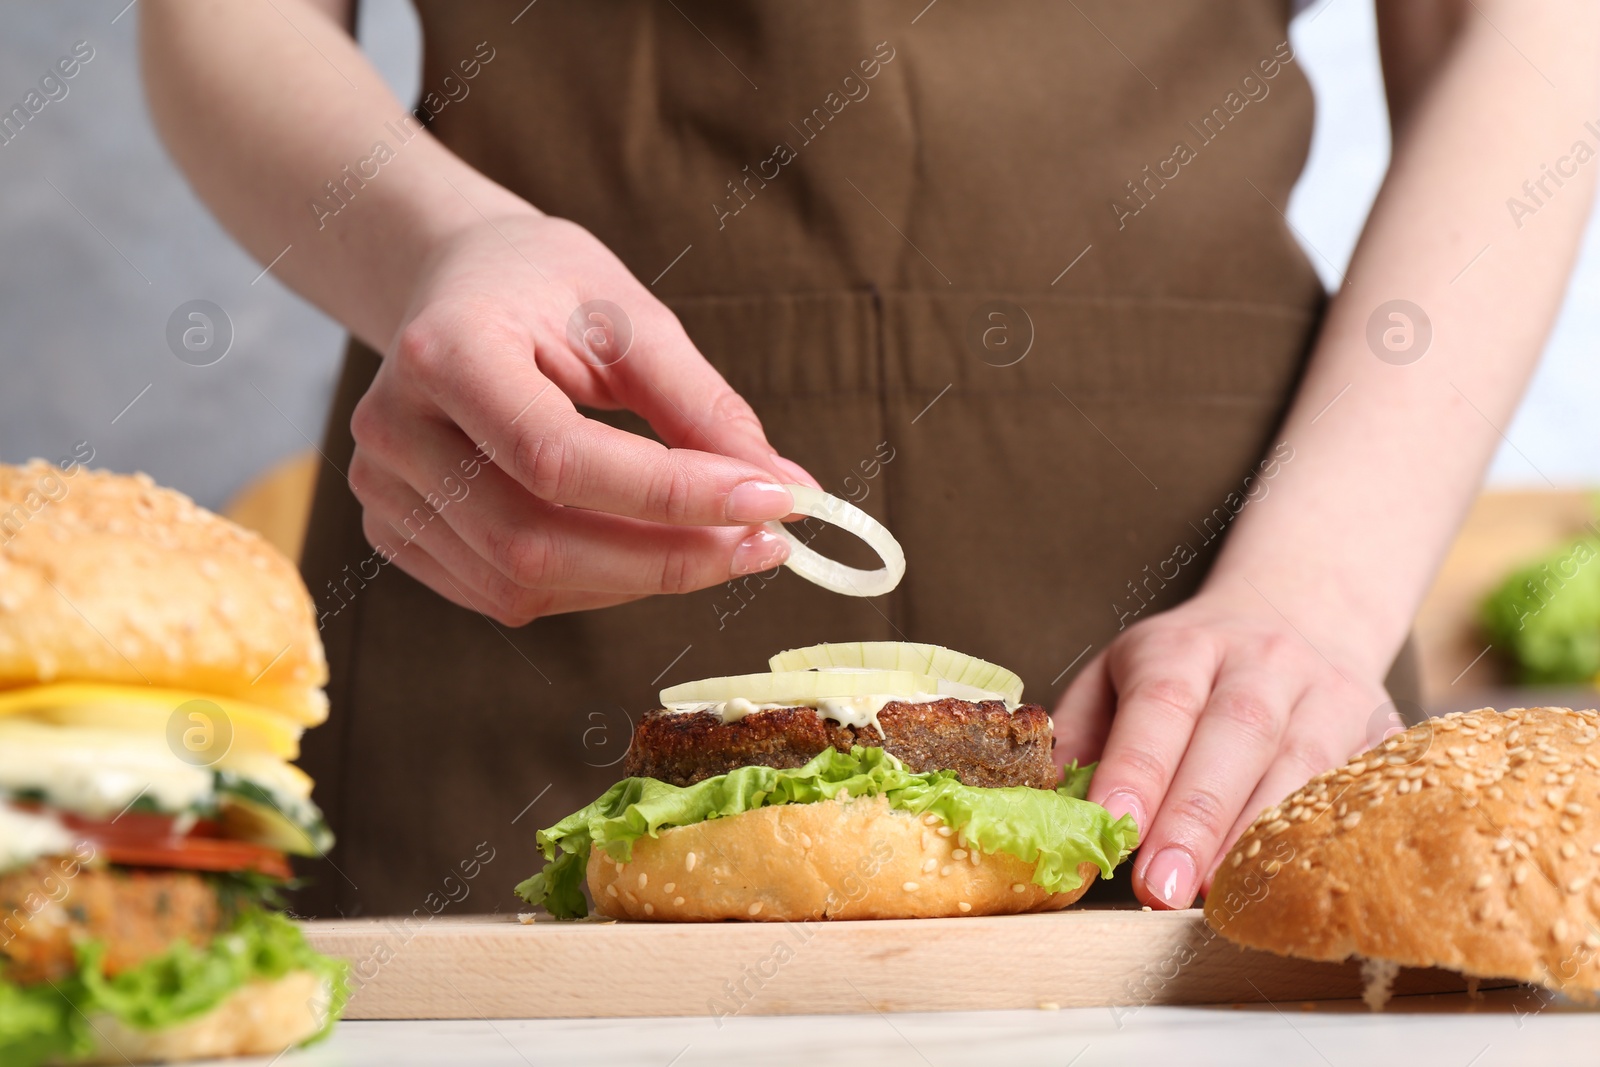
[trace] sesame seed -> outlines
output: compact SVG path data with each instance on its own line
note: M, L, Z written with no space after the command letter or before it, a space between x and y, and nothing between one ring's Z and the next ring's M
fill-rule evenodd
M936 833L940 836L947 838L951 837L954 832L953 828L948 825L937 827Z
M663 889L664 892L669 894L673 892L675 888L675 882L669 882L664 884Z
M922 820L924 823L931 826L938 821L937 816L930 812L923 815Z
M906 881L903 885L903 890L907 892L913 892L919 890L919 883L915 881Z
M980 853L977 849L974 849L969 852L968 857L972 866L979 866L981 861Z
M1361 813L1355 812L1347 816L1340 822L1340 826L1347 831L1353 829L1358 825L1361 820Z
M951 854L952 858L958 860L965 859L967 855L966 850L959 848L953 850Z
M1559 808L1562 804L1561 793L1557 790L1554 789L1546 791L1545 798L1548 804L1553 808Z
M607 895L613 898L617 898L619 895L615 885L609 883L606 887L606 891Z
M1568 859L1574 858L1577 854L1577 848L1570 842L1563 842L1560 848L1560 852L1563 858Z
M1497 853L1504 852L1512 848L1513 843L1509 838L1501 837L1495 843L1492 850Z
M1583 806L1575 802L1570 802L1565 805L1564 809L1567 813L1575 816L1583 814L1584 810Z
M1567 891L1571 894L1577 894L1586 886L1589 880L1587 877L1580 876L1569 881L1567 885Z
M1024 892L1026 887L1023 883L1014 883L1011 888L1014 893L1020 894Z
M647 901L644 905L644 911L646 915L652 915L654 912L654 908L652 904Z
M692 851L686 854L685 865L687 871L693 871L697 863L697 855Z
M685 898L682 896L675 896L672 903L676 906L682 906L685 902Z
M947 864L940 868L940 875L943 877L950 875L953 870L953 866Z
M1504 799L1504 791L1500 786L1496 785L1487 790L1487 795L1492 799L1497 801Z
M1573 833L1576 829L1576 823L1570 818L1563 815L1559 822L1559 827L1563 833Z
M1473 884L1473 889L1480 891L1486 889L1492 882L1492 876L1487 873L1479 875Z
M1459 784L1462 789L1467 790L1475 790L1478 784L1475 776L1470 773L1465 773L1461 779Z
M1558 917L1552 925L1552 933L1557 940L1566 940L1569 933L1569 927L1565 919Z
M1260 852L1262 846L1259 838L1252 838L1243 853L1246 858L1252 858Z
M754 916L760 913L763 907L763 902L758 901L751 904L748 910L749 915Z
M624 890L624 898L630 903L638 903L638 900L635 894L630 890Z
M1501 914L1498 925L1503 929L1510 929L1513 923L1513 914L1508 911Z
M930 858L925 860L922 866L922 872L927 873L932 872L938 865L936 858Z
M800 835L800 839L802 844L805 849L810 849L814 846L812 840L808 834L802 832Z
M1512 881L1514 885L1519 886L1525 882L1528 875L1528 868L1524 865L1519 864L1513 872L1512 877Z
M642 871L638 876L637 882L638 888L642 889L646 887L648 882L648 875Z
M1230 859L1231 866L1236 868L1240 866L1244 858L1243 854L1235 850Z
M1263 833L1267 836L1275 836L1290 828L1290 823L1280 818L1270 823L1263 829Z
M957 905L959 911L965 913L971 911L972 905L968 902L964 901L960 901Z

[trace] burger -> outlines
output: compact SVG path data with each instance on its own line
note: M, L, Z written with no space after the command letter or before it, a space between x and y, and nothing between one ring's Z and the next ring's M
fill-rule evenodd
M967 916L1054 910L1077 902L1096 876L1108 877L1137 842L1137 827L1084 799L1093 767L1053 765L1051 721L1042 706L1021 703L1022 680L996 665L933 645L869 642L820 645L781 653L769 661L770 672L685 683L660 693L662 707L641 719L624 760L625 777L590 805L536 834L546 866L516 889L521 899L564 920L586 916L585 883L600 915L616 919L669 921L858 919Z
M1221 862L1204 906L1211 928L1240 945L1318 961L1362 960L1370 1006L1382 1007L1399 967L1442 967L1476 979L1512 979L1586 997L1600 992L1600 715L1591 709L1535 708L1499 712L1483 709L1426 720L1319 777L1257 818Z
M35 461L24 466L0 466L0 1064L130 1062L278 1052L326 1033L342 1006L344 965L313 952L295 925L273 907L291 874L286 854L323 853L332 842L305 775L291 765L303 730L326 719L326 667L310 600L293 566L264 541L142 476L127 477Z

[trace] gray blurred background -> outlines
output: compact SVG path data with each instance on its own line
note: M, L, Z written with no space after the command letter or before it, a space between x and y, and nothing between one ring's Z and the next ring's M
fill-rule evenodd
M61 100L49 103L15 140L0 146L0 461L68 456L78 440L93 444L96 465L124 471L142 470L216 508L263 469L320 439L342 339L338 326L266 275L213 221L165 155L146 116L138 79L135 6L75 1L11 7L0 45L0 101L10 108L80 39L96 51ZM1294 44L1318 94L1318 124L1310 163L1289 215L1330 285L1346 262L1387 160L1387 135L1370 0L1321 0L1296 20ZM1600 458L1591 427L1600 389L1600 300L1600 229L1591 225L1584 254L1544 361L1490 474L1496 486L1600 485ZM405 0L365 0L360 30L361 41L404 101L416 93L419 57L417 20ZM193 366L175 358L166 341L167 321L177 306L199 298L223 307L235 328L231 351L213 366Z

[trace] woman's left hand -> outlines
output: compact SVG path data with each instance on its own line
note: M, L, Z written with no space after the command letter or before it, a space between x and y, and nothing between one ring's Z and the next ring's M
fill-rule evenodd
M1209 885L1215 866L1254 817L1314 777L1368 746L1369 723L1389 699L1379 670L1337 636L1339 620L1330 618L1314 632L1296 629L1249 585L1234 579L1226 592L1208 587L1181 605L1133 625L1090 661L1064 694L1055 714L1057 760L1100 758L1088 797L1117 815L1132 814L1142 838L1132 870L1138 898L1153 907L1184 908Z

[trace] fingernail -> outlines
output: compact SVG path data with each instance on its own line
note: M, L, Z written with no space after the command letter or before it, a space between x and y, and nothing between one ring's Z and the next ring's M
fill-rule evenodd
M1114 820L1124 815L1131 815L1140 834L1144 833L1146 826L1142 807L1136 795L1128 790L1120 789L1112 792L1102 801L1102 805L1110 814Z
M1188 853L1178 847L1169 847L1158 852L1145 869L1144 880L1147 889L1152 893L1168 908L1179 909L1188 907L1192 902L1196 891L1197 873L1195 862Z
M781 456L774 454L771 461L778 470L789 477L792 483L815 487L819 487L815 479L799 465Z
M767 570L783 562L788 556L788 544L784 539L762 529L741 542L734 553L731 570L733 577Z
M780 519L789 514L793 506L793 501L789 491L775 482L750 481L735 486L729 493L725 502L725 518L731 522L744 523L764 522Z

